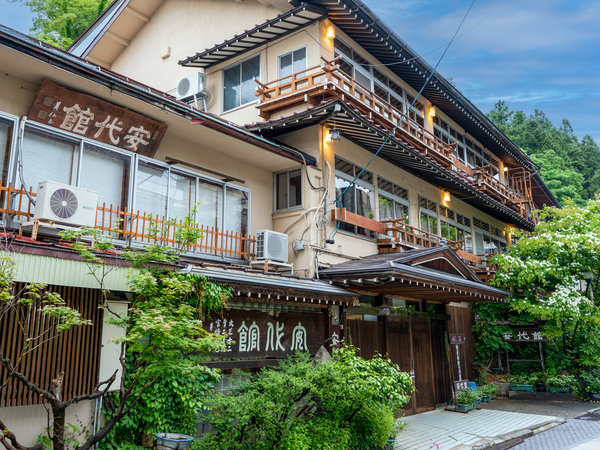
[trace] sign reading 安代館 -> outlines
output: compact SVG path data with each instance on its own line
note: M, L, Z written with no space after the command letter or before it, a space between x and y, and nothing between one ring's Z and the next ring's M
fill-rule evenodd
M510 342L546 342L547 340L542 334L541 330L537 329L527 328L515 328L507 332L503 333L503 340Z
M107 144L118 147L149 157L153 157L166 130L167 126L142 115L112 104L89 95L69 90L44 79L28 115L29 119L58 129L74 133Z
M282 312L274 317L265 312L255 311L229 310L224 312L222 316L216 316L205 322L205 328L212 333L226 336L226 349L214 356L233 358L281 358L299 351L315 354L325 342L323 318L322 313L298 313L294 312L286 313Z

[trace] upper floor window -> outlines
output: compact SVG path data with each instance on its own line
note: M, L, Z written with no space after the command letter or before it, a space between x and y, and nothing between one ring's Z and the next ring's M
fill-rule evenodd
M405 189L381 177L378 177L378 193L379 215L379 220L400 219L405 218L408 224L409 209L408 191Z
M286 77L296 73L297 74L302 71L306 70L307 58L306 51L306 47L301 48L280 56L279 59L279 78Z
M422 230L437 235L438 231L438 224L437 203L429 200L423 197L419 196L419 204L420 226Z
M99 219L104 225L117 228L128 226L148 236L153 225L140 217L167 218L180 220L188 216L194 217L197 224L212 229L244 234L248 234L249 206L249 190L192 173L130 152L117 150L95 143L47 130L43 126L27 125L24 132L22 151L22 175L27 190L31 186L35 193L39 182L49 180L77 186L98 192L99 206L114 211L125 211L132 210L140 214L138 219L129 219L132 223L109 223L111 215L99 213ZM0 121L0 146L4 141L6 133Z
M256 84L254 79L260 77L260 54L231 66L223 71L223 84L224 96L223 111L225 112L230 110L252 102L256 100L254 93L256 88Z
M286 210L302 206L302 168L275 173L275 210Z
M374 198L373 175L371 172L364 170L351 186L353 179L361 172L362 168L337 157L335 159L335 174L336 196L342 208L346 208L349 211L370 218L374 218ZM342 223L340 227L342 229L366 236L373 237L374 233L359 227Z
M506 241L504 237L504 232L498 228L487 223L480 219L474 218L473 221L475 236L475 246L477 254L503 253L506 249Z
M1 178L2 182L6 182L8 175L8 162L10 154L10 149L12 142L13 129L13 125L12 121L4 121L0 116L0 162Z
M441 236L449 241L457 241L461 242L460 246L465 251L469 253L473 252L471 224L471 219L441 205L439 206L440 214L440 218Z

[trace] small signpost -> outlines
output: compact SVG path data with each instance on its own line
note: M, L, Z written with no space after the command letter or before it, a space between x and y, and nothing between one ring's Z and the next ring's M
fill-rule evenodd
M459 380L462 380L461 364L460 362L459 347L457 346L464 344L465 342L465 335L463 334L449 334L449 340L450 344L454 344L455 346Z
M457 402L456 398L458 393L461 391L469 388L469 381L462 378L462 374L460 358L459 345L463 345L465 342L465 334L449 334L448 337L449 344L455 344L457 366L458 372L458 376L459 380L455 380L452 385L453 389L453 395L454 405L450 408L446 408L449 410L459 412L468 412L459 410L457 406Z

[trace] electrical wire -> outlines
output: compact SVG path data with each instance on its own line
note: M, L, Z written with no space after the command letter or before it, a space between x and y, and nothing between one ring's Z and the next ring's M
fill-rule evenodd
M457 29L447 45L444 51L433 68L431 72L409 107L403 114L394 127L368 162L354 178L350 184L341 192L332 203L337 205L342 210L339 199L343 197L350 187L352 187L356 181L377 156L394 134L420 96L431 79L437 68L443 59L460 30L473 6L476 0L472 0ZM341 223L341 213L337 225L326 242L329 243L333 243L333 239L339 230Z

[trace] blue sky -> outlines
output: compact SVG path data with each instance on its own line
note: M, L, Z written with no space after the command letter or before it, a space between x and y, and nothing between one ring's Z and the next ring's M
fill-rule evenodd
M578 138L590 133L600 144L600 112L594 111L600 104L600 0L477 0L457 39L438 68L442 75L452 78L459 90L484 112L488 112L497 100L502 99L513 109L520 109L530 113L537 109L542 109L557 126L563 118L568 118ZM434 65L460 22L471 0L364 0L367 4L405 41ZM0 23L24 32L31 28L31 19L27 9L19 3L0 0Z

